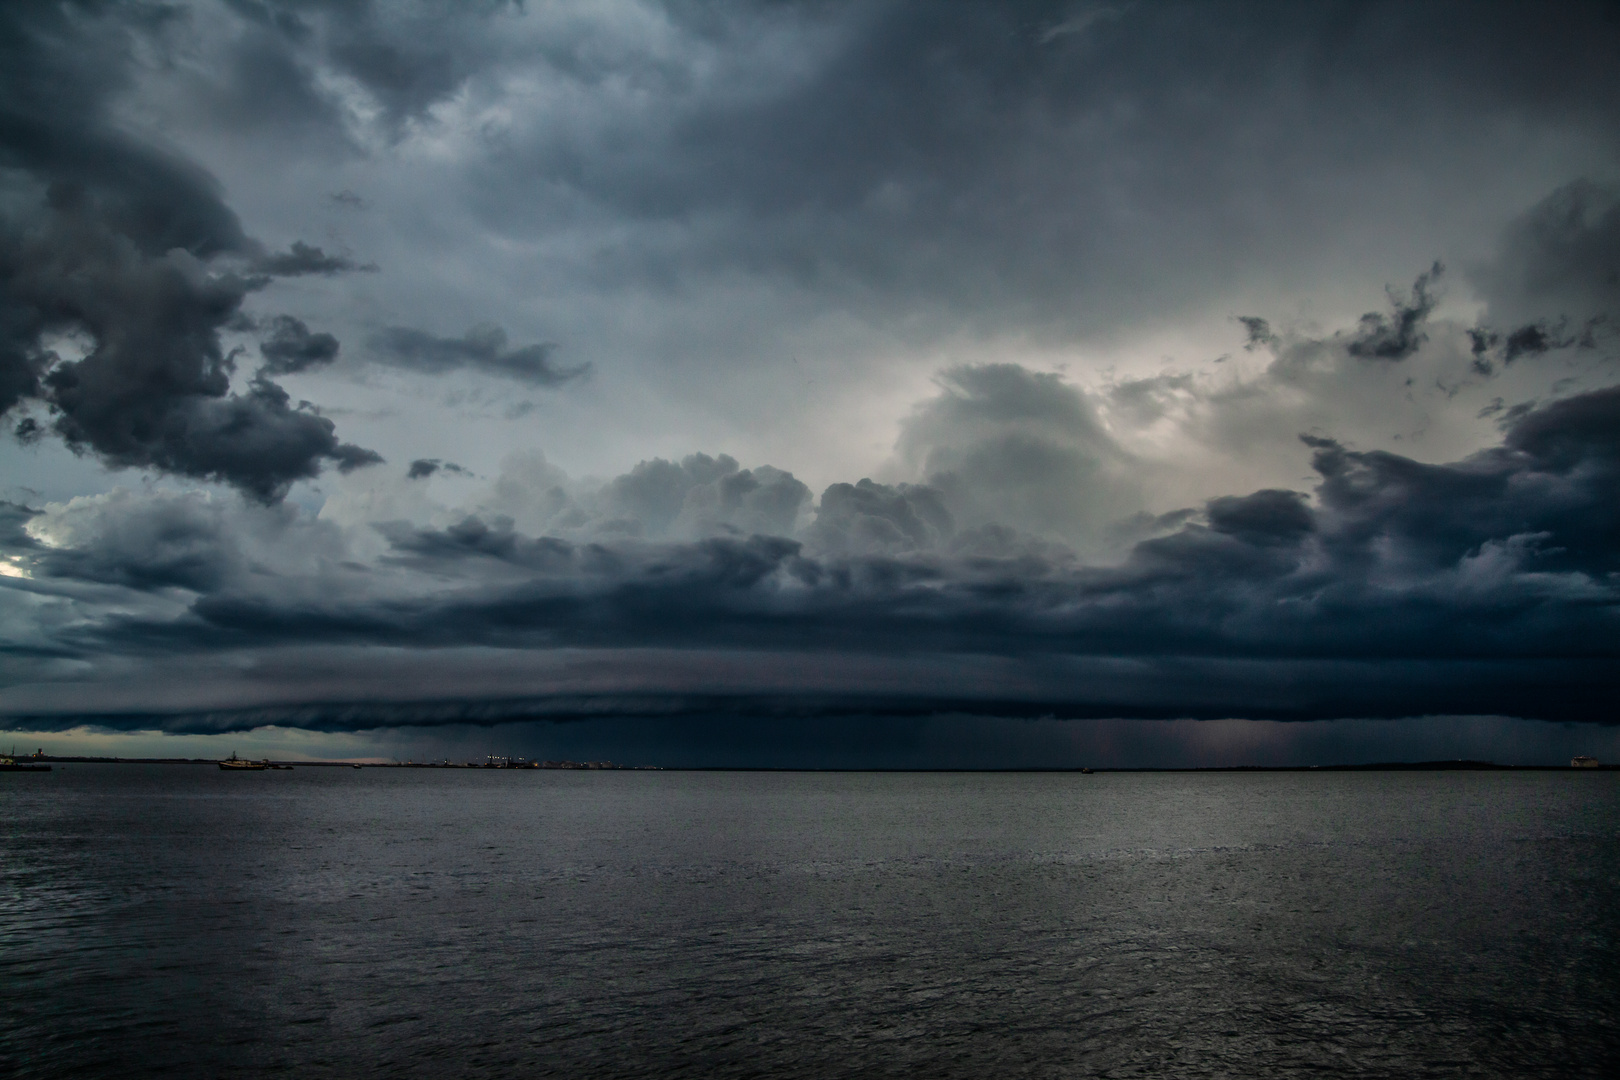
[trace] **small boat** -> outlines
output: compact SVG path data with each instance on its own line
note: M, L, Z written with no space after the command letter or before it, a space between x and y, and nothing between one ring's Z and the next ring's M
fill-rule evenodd
M1080 770L1082 774L1087 775L1093 775L1093 771L1090 767L1085 767Z
M361 764L356 763L352 764L352 768L357 770L362 768Z
M277 771L292 771L294 767L287 764L273 763L268 766L270 770Z
M269 768L268 760L254 762L241 759L233 752L230 758L218 762L218 767L225 771L263 771Z

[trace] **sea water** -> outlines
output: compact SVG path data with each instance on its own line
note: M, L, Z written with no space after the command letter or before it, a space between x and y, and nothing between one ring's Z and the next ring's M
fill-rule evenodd
M209 766L64 765L49 774L0 774L0 1072L23 1077L443 1076L528 1077L1617 1076L1620 1065L1620 774L1609 772L974 774L595 772L300 768L292 772L224 773Z

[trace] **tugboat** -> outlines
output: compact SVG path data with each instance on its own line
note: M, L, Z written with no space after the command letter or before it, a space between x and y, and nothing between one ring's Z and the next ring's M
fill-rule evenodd
M239 759L234 751L229 759L219 761L218 766L221 770L230 771L263 771L269 768L268 760L257 762Z

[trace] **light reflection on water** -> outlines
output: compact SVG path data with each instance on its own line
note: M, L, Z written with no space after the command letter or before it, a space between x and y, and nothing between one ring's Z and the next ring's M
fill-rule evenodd
M587 773L319 769L233 775L195 766L67 766L50 775L0 775L0 1065L20 1076L464 1075L469 1076L1265 1076L1311 1071L1370 1076L1612 1076L1620 1067L1620 775L1555 773L1019 774Z

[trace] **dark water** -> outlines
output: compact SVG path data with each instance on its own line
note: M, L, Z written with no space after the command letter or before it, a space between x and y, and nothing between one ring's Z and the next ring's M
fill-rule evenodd
M476 772L322 769L230 775L208 767L68 766L48 776L0 773L0 1070L20 1076L1013 1076L1620 1076L1620 774L796 774Z

